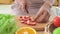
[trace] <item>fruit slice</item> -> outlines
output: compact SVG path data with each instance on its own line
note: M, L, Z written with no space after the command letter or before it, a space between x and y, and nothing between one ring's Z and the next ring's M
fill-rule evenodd
M20 16L19 22L20 21L22 23L29 25L36 25L36 24L33 19L29 16Z
M19 29L18 30L16 33L17 34L36 34L36 32L33 28L27 27L23 27Z
M36 22L31 22L28 24L32 25L36 25Z

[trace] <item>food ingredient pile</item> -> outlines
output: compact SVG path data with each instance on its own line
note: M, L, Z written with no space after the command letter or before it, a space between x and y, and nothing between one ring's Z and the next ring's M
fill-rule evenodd
M13 15L5 14L0 14L0 34L14 34L16 32L17 28L16 27L16 23L13 18Z

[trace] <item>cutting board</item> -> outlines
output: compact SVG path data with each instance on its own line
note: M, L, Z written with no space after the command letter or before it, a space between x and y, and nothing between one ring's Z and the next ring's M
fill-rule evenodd
M31 27L35 29L37 31L44 31L45 27L48 22L46 23L36 23L36 25L34 26L29 25L22 23L19 21L19 17L15 17L15 19L17 23L16 22L17 28L26 27Z

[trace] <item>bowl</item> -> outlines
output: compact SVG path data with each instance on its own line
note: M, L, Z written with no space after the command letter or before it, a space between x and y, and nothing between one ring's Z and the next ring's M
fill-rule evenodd
M45 34L52 34L53 30L56 28L53 23L54 22L51 22L47 24L45 28Z

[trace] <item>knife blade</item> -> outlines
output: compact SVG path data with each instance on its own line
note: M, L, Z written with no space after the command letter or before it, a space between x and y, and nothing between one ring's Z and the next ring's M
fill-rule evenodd
M25 8L28 15L29 12L27 8L27 6L25 6Z

